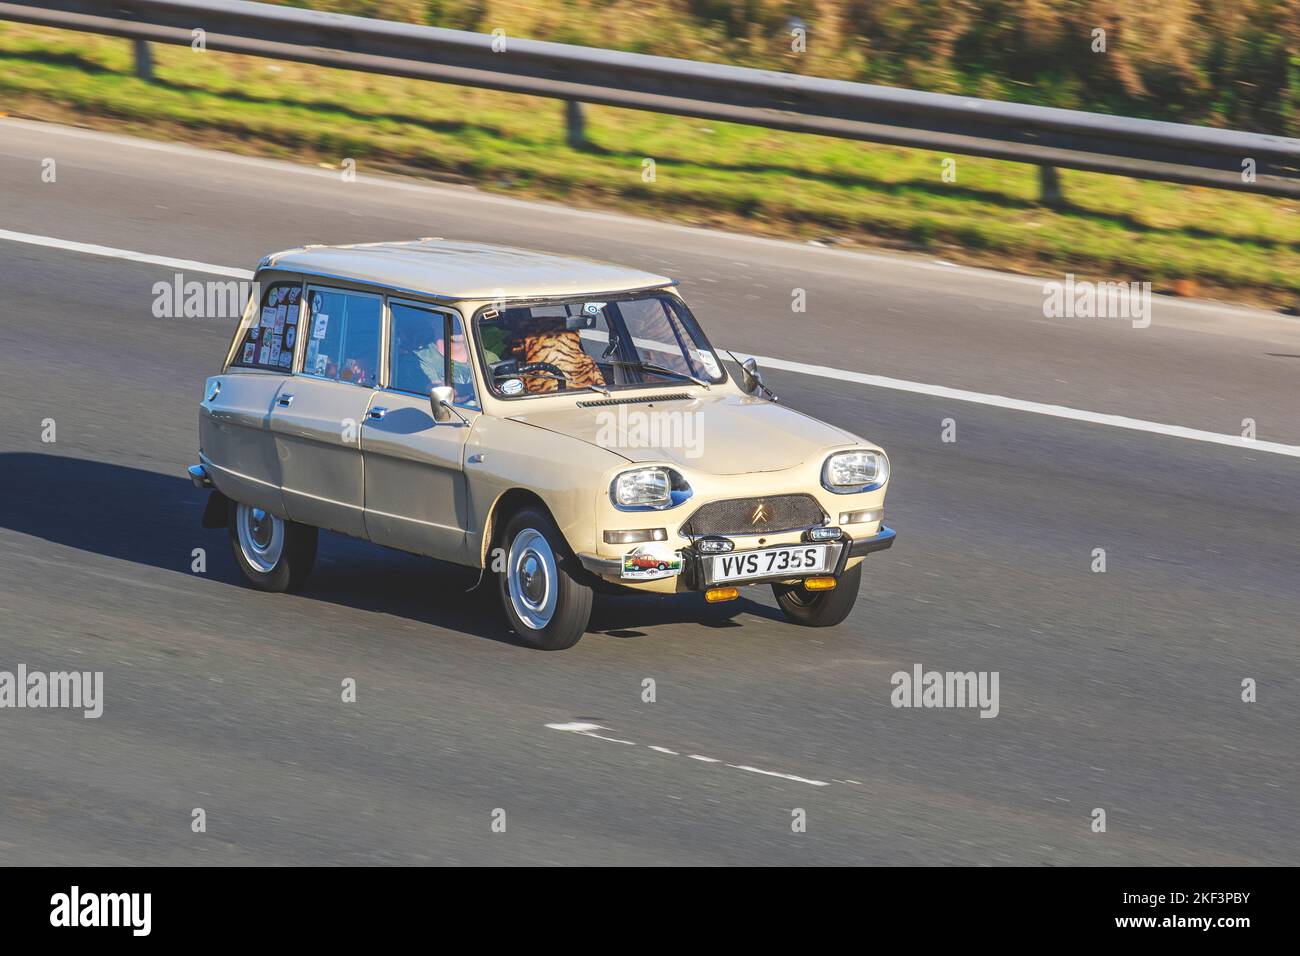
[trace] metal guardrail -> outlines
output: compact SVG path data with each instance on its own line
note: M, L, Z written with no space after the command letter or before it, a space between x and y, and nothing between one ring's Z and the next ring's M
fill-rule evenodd
M406 24L237 0L42 0L39 4L0 2L0 18L134 39L141 75L149 73L148 42L191 44L202 29L205 48L566 100L570 143L580 144L582 117L576 103L592 103L1033 164L1042 168L1045 193L1054 189L1056 167L1281 196L1300 197L1300 139L922 92L746 68Z

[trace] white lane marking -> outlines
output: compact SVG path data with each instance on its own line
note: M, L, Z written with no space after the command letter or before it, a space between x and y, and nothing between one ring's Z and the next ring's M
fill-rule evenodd
M768 776L778 777L796 782L804 783L816 786L828 786L827 782L797 776L763 769L745 765L737 765L727 764L732 768Z
M819 244L718 230L672 222L654 221L626 214L486 193L472 186L414 180L394 175L358 176L352 185L430 194L435 202L444 197L541 212L553 216L563 216L680 232L702 239L726 241L796 251L816 250L817 255L898 268L940 272L1040 288L1044 282L1055 278L1024 275L987 268ZM269 158L245 156L183 144L162 142L32 120L2 118L0 128L7 125L35 132L97 141L131 148L251 167L266 171L338 181L338 172ZM1292 319L1269 311L1225 303L1160 296L1161 309L1168 307L1261 318L1291 323Z
M186 270L226 276L239 279L253 279L251 271L190 260L149 254L128 250L0 229L0 240L4 240L91 255L115 258L171 268L182 271Z
M1249 450L1300 458L1300 447L1185 427L1031 401L928 384L762 356L752 355L763 366L818 377L990 406L1118 428L1223 445ZM752 354L736 351L742 357Z
M608 729L598 724L577 722L566 724L546 724L548 729L563 731L616 743L635 746L634 742L606 736L593 732L597 730Z
M699 754L689 754L688 758L702 763L724 765L730 768L820 787L829 786L828 782L781 772L767 770L747 765L726 764L717 758ZM549 723L544 726L549 729L626 744L635 744L630 741L620 740L594 733L594 730L608 730L600 724L581 722L570 722L568 723ZM650 749L663 754L679 755L679 752L655 745L644 745Z
M753 355L756 360L770 368L836 380L1019 411L1070 420L1292 457L1300 457L1300 447L1121 416L911 381L764 356ZM4 240L82 253L251 280L253 273L229 267L41 236L0 229L0 240ZM736 354L742 356L753 354L737 350Z

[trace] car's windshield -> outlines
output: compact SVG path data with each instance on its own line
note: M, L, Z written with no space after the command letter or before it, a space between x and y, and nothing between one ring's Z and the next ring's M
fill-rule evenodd
M623 388L721 382L724 378L721 365L687 309L676 297L662 292L618 299L587 298L566 302L483 310L476 320L476 331L486 378L494 394L506 398L577 389L611 390Z

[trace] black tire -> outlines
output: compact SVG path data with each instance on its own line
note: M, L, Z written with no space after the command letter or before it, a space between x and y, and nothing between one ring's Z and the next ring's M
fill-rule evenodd
M264 520L278 526L278 531L272 531L283 536L273 561L257 562L255 546L246 554L245 543L241 541L241 526L252 509L232 501L228 510L228 533L236 563L248 583L257 589L270 592L298 591L304 585L313 567L317 551L318 531L315 527L300 524L264 513Z
M852 610L858 596L864 561L840 575L837 586L834 590L818 592L808 592L801 583L790 585L776 583L772 585L776 599L789 622L808 627L827 627L836 625L844 621Z
M542 650L562 650L573 646L585 632L592 611L593 589L582 580L578 559L568 547L549 515L539 508L525 508L512 515L506 523L498 543L506 555L505 566L497 575L502 607L509 625L526 645ZM512 597L512 580L519 593ZM547 547L551 560L546 559Z

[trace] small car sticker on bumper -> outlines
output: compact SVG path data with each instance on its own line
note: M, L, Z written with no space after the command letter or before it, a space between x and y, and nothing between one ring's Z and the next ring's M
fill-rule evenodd
M647 546L641 546L623 556L621 579L652 580L681 574L683 565L680 552Z

